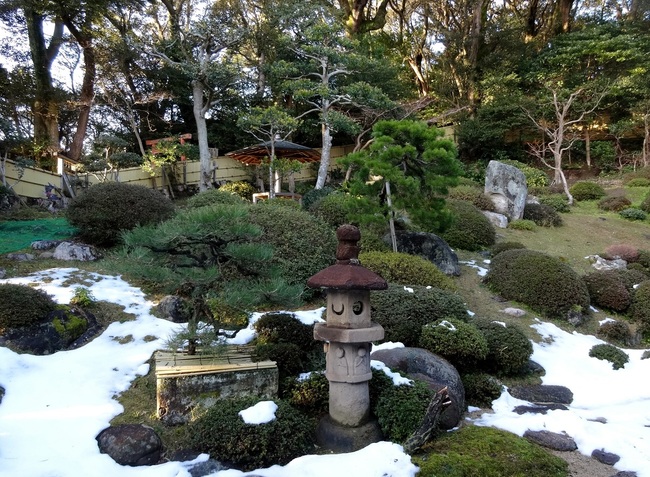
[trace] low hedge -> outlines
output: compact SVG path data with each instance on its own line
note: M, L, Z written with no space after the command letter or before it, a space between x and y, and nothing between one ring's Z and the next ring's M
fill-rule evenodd
M452 279L447 276L434 264L428 260L419 256L396 252L368 252L359 254L359 259L362 265L376 273L389 282L405 285L411 285L430 286L442 289L454 291L456 287Z

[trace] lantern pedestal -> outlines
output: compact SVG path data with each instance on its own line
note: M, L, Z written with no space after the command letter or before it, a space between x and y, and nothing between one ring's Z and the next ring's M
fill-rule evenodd
M346 427L333 420L330 416L325 416L319 423L317 430L317 443L323 448L330 450L334 452L343 453L351 452L362 449L370 444L383 440L383 435L377 422L374 420L369 421L361 425L353 427Z

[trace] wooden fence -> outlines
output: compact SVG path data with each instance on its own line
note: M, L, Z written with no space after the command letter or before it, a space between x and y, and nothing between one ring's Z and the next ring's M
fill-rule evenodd
M8 185L12 185L15 192L21 197L37 199L45 197L45 187L50 184L66 192L66 194L74 195L75 184L86 186L102 181L102 173L93 174L87 173L77 174L66 168L61 158L56 173L37 168L25 168L20 178L20 170L13 161L6 159L5 174ZM128 168L120 170L116 177L115 172L107 174L106 180L141 185L152 188L167 189L171 180L176 187L195 187L199 184L200 172L200 163L196 161L179 161L176 165L173 172L169 169L165 175L162 170L152 177L139 167ZM214 171L213 180L219 183L244 180L254 182L255 166L247 166L227 156L218 156L213 158L213 163L217 167ZM315 180L316 172L314 165L306 164L299 173L294 174L294 181L304 181ZM353 146L332 147L331 156L331 167L335 167L335 159L352 152ZM68 192L71 185L72 193Z

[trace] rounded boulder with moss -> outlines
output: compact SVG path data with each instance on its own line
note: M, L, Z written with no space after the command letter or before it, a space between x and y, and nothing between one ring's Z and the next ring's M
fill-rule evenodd
M500 295L507 300L513 300L528 305L536 311L552 318L560 318L567 319L570 312L586 313L590 304L589 293L586 285L580 276L568 265L558 258L536 251L524 249L517 249L504 251L493 258L484 281L492 291Z

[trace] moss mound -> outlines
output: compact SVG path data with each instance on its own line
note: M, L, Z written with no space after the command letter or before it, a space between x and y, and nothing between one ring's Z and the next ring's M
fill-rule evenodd
M409 287L412 291L406 290L404 286L389 283L389 288L384 291L371 293L371 313L374 321L382 325L385 331L385 341L401 342L406 346L418 346L423 325L444 318L455 318L461 320L469 318L463 299L450 292L434 288L429 288L418 286Z
M359 258L363 266L383 277L386 281L398 284L407 285L412 285L429 286L452 291L456 289L455 283L431 262L421 257L404 253L390 252L369 252L360 254Z
M24 285L10 284L0 284L0 331L1 334L6 328L18 328L27 327L45 320L49 313L55 310L57 306L56 302L48 295L44 291Z
M476 326L456 319L441 319L423 326L420 341L420 347L445 358L458 369L467 370L475 368L477 364L486 358L488 351L488 344L486 338Z
M592 347L589 352L589 356L602 360L610 361L614 370L624 368L625 364L629 361L629 356L617 347L610 344L599 344Z
M598 184L594 182L588 181L577 181L569 190L574 199L578 201L582 201L597 200L607 195L603 187Z
M476 251L490 246L494 244L496 240L496 233L494 227L481 211L471 203L463 201L448 200L447 205L453 216L452 225L440 236L452 247L472 251Z
M475 323L478 329L483 333L488 345L488 351L483 362L481 363L481 367L487 371L500 375L515 375L520 374L527 364L533 352L532 344L521 329L514 325L505 326L499 323L488 320L476 320Z
M450 432L442 435L425 448L427 455L414 457L414 463L420 467L419 477L466 477L470 476L491 477L517 476L536 477L568 477L568 464L562 459L547 452L540 447L506 431L487 427L467 426L455 432Z
M537 311L550 317L565 318L568 312L573 310L586 311L590 303L588 290L586 285L578 274L569 266L559 259L537 251L520 249L504 251L493 258L490 268L484 280L491 290L509 300L514 300L528 305Z

